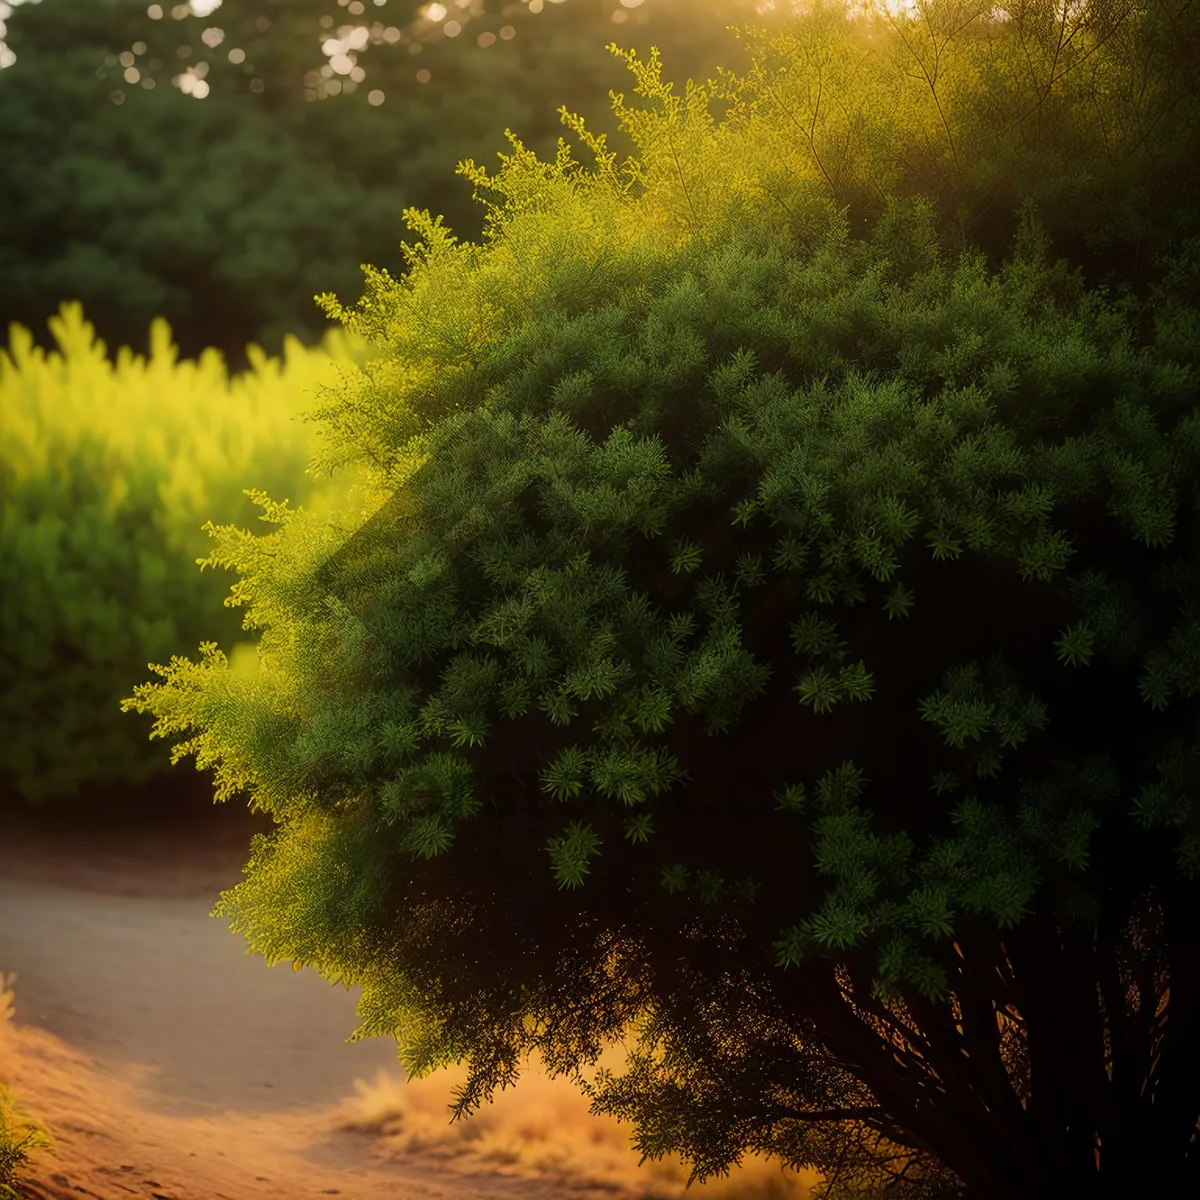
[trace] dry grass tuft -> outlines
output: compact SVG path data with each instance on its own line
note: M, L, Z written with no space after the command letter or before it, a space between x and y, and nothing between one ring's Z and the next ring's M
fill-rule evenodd
M538 1176L589 1190L639 1196L640 1200L675 1200L684 1196L689 1170L676 1155L638 1165L640 1155L631 1147L632 1132L613 1118L592 1116L586 1099L566 1078L550 1079L535 1057L525 1068L516 1087L497 1093L494 1102L470 1117L451 1124L449 1108L453 1089L466 1080L466 1067L445 1069L423 1080L407 1082L380 1071L374 1084L356 1080L357 1096L343 1101L339 1124L377 1137L377 1150L389 1156L419 1156L457 1174L491 1173L520 1177ZM807 1200L818 1176L782 1170L776 1163L750 1157L727 1177L692 1186L688 1200ZM615 1069L623 1064L619 1047L602 1057L601 1063Z

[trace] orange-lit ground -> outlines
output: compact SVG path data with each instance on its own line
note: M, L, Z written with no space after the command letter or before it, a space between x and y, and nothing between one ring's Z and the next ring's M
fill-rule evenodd
M627 1127L588 1115L586 1101L568 1084L532 1070L493 1106L467 1121L449 1125L446 1106L461 1070L406 1084L391 1040L344 1043L355 1026L355 994L244 953L245 943L207 915L220 889L237 881L251 831L265 826L232 805L184 812L182 821L82 821L61 809L31 819L0 811L0 969L16 973L13 1020L0 1023L0 1076L28 1111L45 1122L57 1143L28 1173L31 1198L302 1200L336 1194L346 1200L404 1200L408 1197L650 1198L683 1196L687 1171L675 1160L638 1167ZM691 1189L697 1200L803 1200L807 1182L768 1163L752 1161L728 1178Z

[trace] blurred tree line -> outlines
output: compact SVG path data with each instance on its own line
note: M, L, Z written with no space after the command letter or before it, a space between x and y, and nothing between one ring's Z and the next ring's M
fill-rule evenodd
M566 134L557 106L579 113L624 156L633 145L617 128L607 93L627 83L625 64L603 49L612 40L645 54L656 44L675 78L707 78L720 66L741 68L745 51L725 26L759 19L749 1L629 0L458 0L420 5L407 0L192 0L192 4L147 5L143 0L14 0L0 6L8 66L0 72L0 333L17 320L44 340L46 321L64 300L78 300L111 349L122 343L144 352L151 320L167 317L186 357L214 345L239 369L251 340L276 354L289 331L312 345L329 325L312 300L316 293L361 294L363 262L403 273L401 210L410 205L442 214L458 237L479 239L485 210L453 168L462 159L494 164L507 126L541 157L552 159L556 138Z

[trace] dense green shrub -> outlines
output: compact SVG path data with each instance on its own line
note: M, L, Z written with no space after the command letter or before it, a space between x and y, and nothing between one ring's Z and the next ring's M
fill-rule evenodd
M460 170L493 195L482 245L460 244L429 213L405 213L424 241L401 280L372 269L358 306L327 305L378 354L324 406L323 466L363 465L368 481L342 527L263 502L273 534L220 529L211 561L239 570L238 598L262 632L263 672L241 679L212 640L195 661L176 656L125 702L216 773L219 798L245 791L278 822L217 908L258 952L363 988L358 1036L396 1034L411 1072L466 1058L472 1068L456 1109L467 1112L516 1075L526 1049L578 1077L599 1110L631 1119L645 1154L681 1151L706 1178L753 1149L826 1174L825 1196L1105 1197L1135 1193L1152 1163L1159 1192L1184 1195L1200 1183L1191 1141L1200 1109L1199 742L1200 433L1194 244L1165 239L1144 290L1095 290L1054 248L1031 203L1014 205L1010 251L993 265L933 196L881 175L877 212L856 230L835 175L804 156L790 113L825 68L820 59L760 78L720 123L697 85L675 98L651 65L629 61L651 111L614 106L639 152L623 165L567 115L597 161L584 172L563 142L552 164L515 145L496 178L465 162ZM584 1077L606 1038L636 1033L628 1074ZM853 114L894 78L870 66L835 96ZM919 143L924 110L901 95L880 111ZM1093 113L1067 106L1056 147L1084 135ZM782 48L820 43L820 7ZM867 144L881 168L898 148L881 133ZM1009 26L1006 55L1028 54L1028 31ZM928 25L953 21L953 6L933 5Z
M169 765L166 751L120 713L119 701L129 677L150 661L190 646L207 633L238 640L241 614L221 606L229 584L215 573L197 577L195 564L206 549L205 520L249 521L256 511L243 489L256 486L301 504L320 501L342 487L306 475L313 431L294 419L317 386L337 380L337 361L351 365L353 340L336 333L315 351L290 341L280 362L251 347L252 370L230 378L215 350L194 361L179 361L166 322L155 322L148 359L122 349L112 362L77 305L67 305L50 325L59 349L47 354L21 325L11 327L8 351L0 350L0 504L0 777L29 801L70 793L85 783L140 782Z

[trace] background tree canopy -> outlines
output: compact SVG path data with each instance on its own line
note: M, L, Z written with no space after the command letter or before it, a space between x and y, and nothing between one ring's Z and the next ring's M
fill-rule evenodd
M612 35L646 53L652 40L681 75L705 76L719 62L736 66L739 48L723 27L751 12L745 0L696 4L680 0L650 0L628 9L616 0L516 3L477 0L448 6L327 0L211 0L150 7L138 0L46 0L6 8L10 66L0 72L0 214L0 329L17 320L41 336L46 321L65 300L78 300L106 342L145 351L152 319L167 318L186 357L215 345L240 369L250 340L277 354L288 332L313 345L328 324L312 299L319 292L355 293L362 263L399 268L400 214L409 204L441 211L464 236L479 236L483 211L452 173L462 158L490 159L506 126L542 155L552 156L562 103L619 137L605 95L622 81L621 67L602 48Z
M278 826L254 844L245 879L216 908L258 951L363 987L360 1036L396 1034L413 1072L468 1059L463 1112L515 1077L530 1047L592 1091L597 1109L628 1116L647 1155L681 1150L703 1178L753 1148L825 1173L827 1197L1095 1198L1200 1188L1200 928L1198 924L1200 711L1200 395L1197 391L1197 7L1187 0L932 2L907 19L816 4L777 36L747 30L751 67L676 96L651 60L627 57L644 104L612 104L637 151L623 161L568 111L563 118L596 161L585 171L564 139L549 163L515 141L498 174L460 164L488 205L481 243L462 242L431 213L410 209L406 273L372 269L358 303L323 302L375 355L313 414L325 433L320 466L361 466L370 477L340 525L264 500L269 536L223 527L209 563L237 570L248 626L262 630L260 672L237 677L214 642L163 666L125 702L216 776L218 798L245 792ZM583 1078L607 1038L635 1033L627 1074Z

